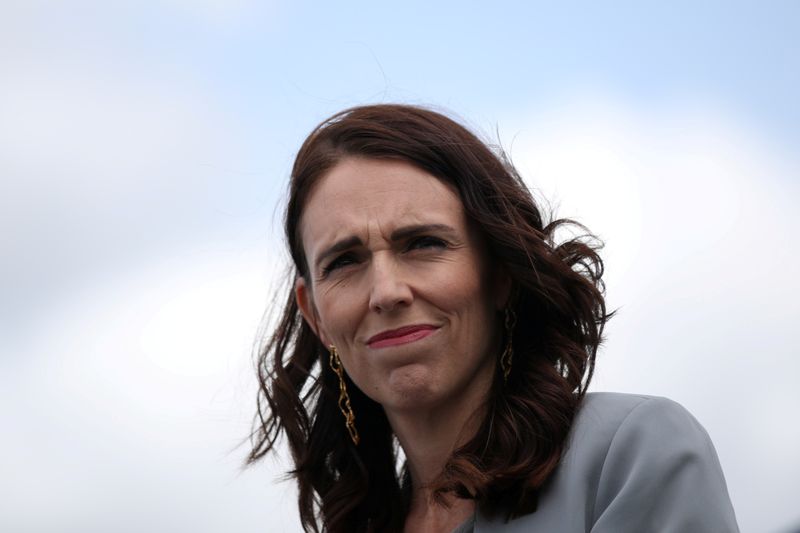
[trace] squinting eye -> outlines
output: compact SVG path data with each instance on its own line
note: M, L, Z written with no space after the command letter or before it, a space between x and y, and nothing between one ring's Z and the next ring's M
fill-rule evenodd
M338 269L356 262L354 257L349 254L344 254L334 259L323 268L323 273L328 274Z
M429 236L423 236L413 239L409 244L408 249L411 250L415 249L436 248L446 248L446 243L442 240L438 238Z

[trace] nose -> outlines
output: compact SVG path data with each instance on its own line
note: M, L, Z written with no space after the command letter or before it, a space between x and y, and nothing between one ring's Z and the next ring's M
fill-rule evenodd
M410 287L399 271L398 265L389 258L381 257L377 254L373 257L372 266L372 281L369 304L371 310L378 313L392 311L400 307L409 305L414 297Z

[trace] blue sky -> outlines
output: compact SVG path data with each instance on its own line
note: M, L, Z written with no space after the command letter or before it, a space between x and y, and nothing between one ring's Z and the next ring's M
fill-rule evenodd
M16 430L0 447L4 473L0 529L42 531L164 531L177 523L201 531L295 530L291 485L274 483L285 462L238 474L239 442L253 409L249 356L267 300L279 284L284 257L280 239L281 201L294 152L313 125L346 106L379 101L422 103L447 109L493 141L497 134L532 187L565 214L582 220L607 240L609 302L620 309L600 361L595 388L666 395L688 406L715 439L743 531L778 531L800 522L793 497L798 487L800 431L790 424L800 399L792 378L800 370L793 330L798 314L800 287L791 267L800 259L796 246L800 121L800 5L796 2L536 2L338 3L173 0L160 2L0 2L0 326L2 420Z

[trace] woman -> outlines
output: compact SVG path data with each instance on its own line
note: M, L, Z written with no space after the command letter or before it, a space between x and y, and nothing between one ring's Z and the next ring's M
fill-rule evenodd
M277 327L259 360L259 415L250 463L272 450L280 433L286 434L295 464L301 521L306 530L338 532L382 531L557 531L562 532L737 531L719 462L706 433L684 409L669 400L617 394L586 394L606 319L597 241L589 235L557 242L558 229L575 224L567 220L545 222L525 185L508 160L453 120L427 109L399 104L357 107L332 116L313 131L299 151L293 169L285 229L295 269L294 286Z

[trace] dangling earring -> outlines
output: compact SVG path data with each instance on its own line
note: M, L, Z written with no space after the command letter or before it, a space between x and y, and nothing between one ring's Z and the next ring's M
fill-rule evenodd
M503 372L504 382L507 382L511 370L513 359L513 349L512 340L514 327L516 323L516 316L513 310L509 307L505 308L504 324L506 343L505 348L500 358L500 362L502 371Z
M337 375L339 379L339 385L340 393L338 401L338 406L345 418L347 429L354 444L358 446L359 440L359 436L355 424L355 416L351 404L349 396L347 392L341 362L336 348L333 344L329 346L330 354L330 366Z

